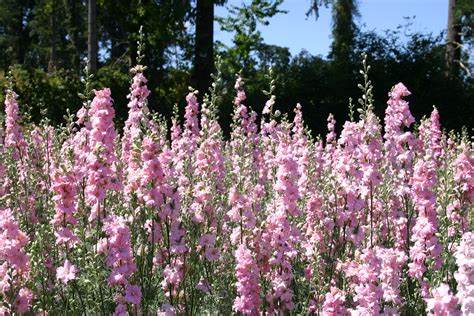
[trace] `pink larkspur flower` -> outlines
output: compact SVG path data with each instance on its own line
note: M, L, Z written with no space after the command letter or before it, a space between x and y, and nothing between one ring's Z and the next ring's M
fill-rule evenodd
M426 299L427 305L427 311L429 315L442 316L457 316L461 314L457 308L457 299L451 292L448 285L442 284L438 287L433 289L431 298Z
M70 281L76 279L76 274L78 270L77 270L76 266L72 264L69 260L65 260L63 266L57 268L56 276L58 280L59 280L65 284L66 284Z

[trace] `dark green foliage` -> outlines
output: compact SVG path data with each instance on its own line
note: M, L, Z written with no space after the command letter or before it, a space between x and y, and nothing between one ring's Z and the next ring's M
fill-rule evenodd
M440 112L442 125L446 128L459 130L465 125L470 132L474 124L474 80L468 77L447 79L445 75L444 46L442 36L414 34L406 41L402 40L399 32L388 32L382 35L372 32L364 33L360 31L354 41L354 60L348 63L349 72L341 74L340 65L332 61L303 52L290 59L282 50L274 50L271 59L259 58L270 62L257 64L254 69L245 79L248 98L247 104L257 111L261 111L267 98L261 91L268 88L268 81L264 75L270 65L277 76L277 85L275 93L277 98L276 108L291 115L297 102L302 103L305 122L316 134L326 133L326 119L329 113L333 113L338 123L338 130L342 129L342 123L348 119L350 97L355 102L361 95L356 83L363 79L358 71L361 67L361 56L364 51L368 53L368 62L371 66L370 77L374 85L375 110L378 115L383 118L389 91L397 82L403 82L413 94L408 99L411 111L417 119L429 114L435 105ZM231 102L232 98L227 98L227 105ZM232 89L230 81L227 89ZM226 105L224 113L228 113Z
M14 88L19 96L19 101L21 105L20 110L34 121L38 122L45 116L51 119L54 124L62 123L68 108L73 114L81 107L81 101L77 94L83 89L82 85L77 77L65 70L59 70L53 73L48 73L41 69L33 69L18 65L11 67L11 72L14 83ZM0 84L4 87L7 85L6 78L0 74ZM3 105L4 97L2 92L0 99Z
M327 114L333 113L340 124L348 118L348 99L357 100L361 95L356 83L360 81L361 54L366 51L371 69L370 76L374 84L375 110L382 116L390 86L402 81L414 93L408 98L416 118L429 114L434 104L440 110L443 127L460 130L464 124L471 132L474 115L474 81L467 75L471 67L466 53L472 42L472 6L470 1L458 1L458 15L463 24L463 60L467 68L454 77L446 78L445 45L442 36L414 34L406 42L398 32L388 32L382 35L358 30L354 21L357 14L357 0L313 0L309 12L317 15L319 7L331 5L333 12L333 42L329 59L303 52L292 57L288 48L265 44L257 26L268 24L271 17L281 13L280 5L283 0L251 0L244 6L230 6L231 15L218 21L222 29L233 32L233 41L230 47L215 42L214 54L222 57L223 94L219 103L220 121L228 129L233 106L235 73L241 73L246 83L247 104L257 111L261 111L268 97L261 91L268 90L269 80L267 76L271 66L276 80L276 108L293 115L292 110L298 101L302 104L306 124L317 133L325 133ZM142 64L147 66L145 73L151 93L149 103L150 109L170 118L174 104L178 104L182 112L192 76L194 56L196 0L132 0L126 1L98 0L99 68L93 82L94 88L111 87L120 128L126 117L130 78L129 69L136 64L138 32L141 24L144 31ZM82 105L78 93L85 90L80 79L87 51L86 0L2 0L0 4L0 84L5 87L5 76L10 66L23 112L28 113L33 121L38 122L46 115L55 123L62 123L67 108L73 113ZM225 4L225 0L218 0L215 5ZM200 98L206 92L201 87ZM0 97L3 102L3 90Z
M33 18L33 13L35 1L31 0L4 0L0 2L0 65L1 69L5 69L10 65L14 63L24 63L31 60L28 50L32 40L30 35L31 31L31 22Z

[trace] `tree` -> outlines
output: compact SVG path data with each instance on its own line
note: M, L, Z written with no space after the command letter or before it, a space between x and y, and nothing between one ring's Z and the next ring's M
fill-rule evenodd
M101 66L95 78L103 85L108 85L112 82L112 90L117 95L125 97L129 90L128 70L137 64L137 45L139 29L143 27L144 36L143 41L144 47L142 52L144 56L140 63L148 67L145 74L148 79L148 87L154 92L150 95L149 106L151 110L159 109L164 115L170 114L174 104L182 102L182 94L186 93L190 82L190 72L193 60L194 48L194 33L189 26L194 22L194 13L192 9L190 0L169 0L165 1L157 0L152 1L136 0L125 1L107 0L100 0L97 15L99 38L101 45ZM126 105L117 103L118 115L126 114ZM124 113L119 113L122 109Z
M446 43L446 56L447 74L456 76L458 72L461 53L461 26L459 22L459 19L456 13L456 0L449 0L448 5L448 19Z
M257 54L263 43L263 39L260 32L257 28L258 24L269 25L269 19L279 13L286 13L286 11L280 10L279 7L284 0L253 0L248 6L244 3L242 7L238 7L233 5L229 8L230 15L223 19L218 19L222 30L229 32L234 32L233 42L234 46L226 50L227 61L233 64L233 72L236 73L243 69L244 76L254 71L257 61Z
M463 56L463 50L468 51L473 45L474 15L474 3L469 0L449 0L448 7L448 18L446 42L446 52L445 56L447 69L446 73L448 76L457 77L461 68L471 75L469 64L469 55Z
M50 32L50 57L48 65L48 71L51 72L55 70L57 62L57 32L56 34L57 25L56 20L57 22L57 16L58 12L57 11L56 0L51 0L51 7L49 19L50 21L50 25L52 32Z
M334 0L311 0L309 9L308 10L306 13L307 16L314 15L316 19L319 17L319 11L321 7L325 7L329 6L332 2Z
M33 0L2 0L0 3L0 67L4 69L10 65L16 63L25 63L27 56L28 48L31 42L31 38L30 34L31 30L31 26L32 14L35 3Z
M332 6L332 33L333 41L329 57L333 59L336 64L342 65L346 64L352 57L352 52L354 49L355 40L357 31L357 27L353 19L359 15L357 4L357 0L312 0L308 11L307 12L307 16L314 14L317 19L319 16L319 11L321 7Z
M336 64L343 65L347 64L348 61L352 60L352 53L354 49L355 38L357 32L357 28L354 21L354 17L358 16L357 0L335 0L332 7L333 21L333 27L332 32L333 40L330 55Z
M96 0L88 0L88 69L90 73L95 73L97 70L98 49L97 32L97 25L96 21L97 13L97 5Z
M66 0L64 1L67 20L67 32L70 36L69 37L69 44L71 48L71 64L77 74L81 68L80 63L86 49L86 41L85 20L86 22L85 13L87 8L83 0L79 1L75 0Z
M353 92L354 88L353 79L357 69L359 69L358 60L358 56L354 53L355 49L356 38L359 32L354 20L358 15L357 0L313 0L307 14L308 15L314 14L317 19L320 6L332 6L332 40L331 49L328 57L331 59L330 64L330 70L333 74L327 78L328 88L332 96L331 105L331 112L341 119L341 114L346 113L348 98L354 97Z
M213 39L214 27L214 0L197 0L196 9L196 20L195 43L193 79L193 83L196 88L203 93L205 92L210 85L211 81L211 73L213 72L214 58L214 54L213 47L214 43Z
M70 49L68 24L68 20L60 17L66 16L66 8L63 1L57 0L43 0L35 3L31 13L31 19L28 26L30 30L29 35L31 39L27 49L27 59L24 64L47 71L51 73L62 68L67 65L67 69L71 69L71 56L72 50Z

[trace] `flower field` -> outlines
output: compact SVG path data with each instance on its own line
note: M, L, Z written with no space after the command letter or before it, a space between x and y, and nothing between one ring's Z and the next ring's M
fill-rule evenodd
M329 116L325 138L313 137L305 127L300 104L291 116L273 109L276 97L270 96L260 117L247 105L244 83L239 77L235 85L234 111L230 137L225 137L218 122L216 88L203 98L195 90L189 93L182 123L176 114L169 129L164 119L147 111L149 91L142 67L136 67L128 98L129 115L122 132L115 130L113 102L110 89L96 90L67 126L53 127L46 120L41 124L22 124L16 93L9 87L5 101L5 124L2 130L0 160L0 315L28 314L159 315L231 314L258 315L312 314L317 315L468 315L474 314L474 238L472 222L474 194L474 160L469 135L443 132L436 108L427 118L415 123L406 98L411 92L400 82L389 93L385 115L379 119L372 111L371 85L366 79L358 109L343 126L338 136L334 118Z

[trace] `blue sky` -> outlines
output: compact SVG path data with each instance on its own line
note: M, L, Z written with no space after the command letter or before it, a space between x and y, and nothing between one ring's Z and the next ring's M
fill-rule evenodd
M306 18L305 14L309 6L310 0L285 0L281 8L289 13L278 15L272 18L269 25L259 27L265 42L271 44L288 47L293 55L305 49L312 54L326 56L330 47L331 39L330 35L331 29L331 10L322 8L318 21L312 17ZM375 30L381 32L388 29L395 30L398 25L406 24L404 17L415 17L411 26L412 31L430 32L437 34L445 28L447 23L447 14L448 0L359 0L359 6L360 16L357 20L357 24L365 30ZM215 40L219 40L228 45L231 45L232 34L221 31L218 25L215 25ZM226 7L216 7L216 16L226 16L227 12ZM250 0L229 0L228 4L240 5L243 1L250 4Z

